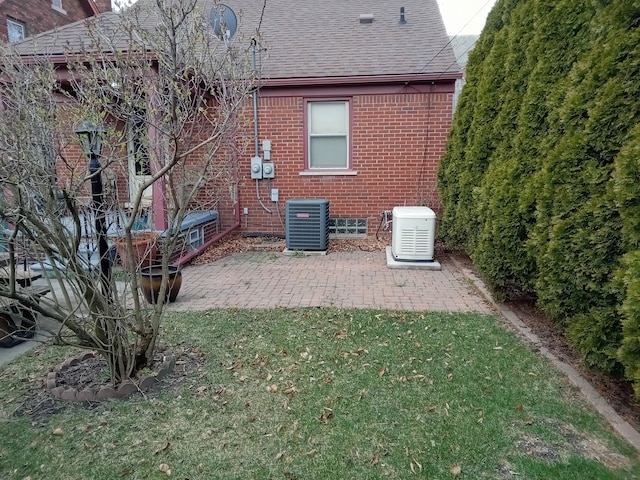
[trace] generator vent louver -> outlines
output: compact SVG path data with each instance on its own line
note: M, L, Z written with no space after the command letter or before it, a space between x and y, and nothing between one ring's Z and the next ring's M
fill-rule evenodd
M286 247L290 250L315 250L319 251L328 249L329 230L328 226L329 222L329 201L325 199L293 199L286 202Z
M435 221L435 214L429 207L396 207L393 209L392 246L392 253L395 260L404 261L434 261Z

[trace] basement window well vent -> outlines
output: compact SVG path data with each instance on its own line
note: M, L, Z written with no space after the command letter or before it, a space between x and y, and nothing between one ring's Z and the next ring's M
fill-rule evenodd
M366 237L368 233L368 220L365 218L330 218L328 224L329 233L332 238Z

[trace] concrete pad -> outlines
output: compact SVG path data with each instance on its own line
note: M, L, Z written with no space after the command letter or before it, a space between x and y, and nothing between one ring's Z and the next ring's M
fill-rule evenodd
M409 269L420 270L439 271L442 269L441 264L437 261L399 261L394 258L392 252L392 247L387 245L386 249L386 253L387 267L394 269Z
M283 255L292 256L296 255L311 256L326 256L327 254L327 250L316 251L308 250L291 250L286 248L282 251Z

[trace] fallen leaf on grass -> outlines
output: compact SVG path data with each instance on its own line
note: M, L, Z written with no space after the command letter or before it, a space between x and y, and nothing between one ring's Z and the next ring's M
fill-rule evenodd
M278 389L278 386L275 384L268 386L267 389L270 393L276 393Z
M159 469L160 471L169 475L171 474L171 470L168 464L164 463L162 463L161 465L160 463Z
M415 460L411 460L410 467L412 473L417 474L422 472L422 465L418 462Z
M171 447L171 443L169 442L168 442L161 448L157 449L154 453L154 455L157 455L163 452L164 452L168 451Z
M242 367L244 362L238 361L234 363L234 364L229 367L227 367L227 370L236 370Z
M53 430L53 435L57 435L58 436L63 435L63 429L59 427Z
M279 452L275 457L275 461L278 461L279 460L284 456L285 452Z
M380 368L378 371L378 375L381 376L385 375L386 371L386 369L384 368Z
M294 387L292 386L284 390L283 391L282 393L285 394L290 395L296 392L298 390Z
M371 459L370 464L373 465L377 465L379 462L379 458L378 454L374 454L372 458Z
M347 337L348 333L349 332L345 329L338 330L340 331L335 332L334 336L339 339L343 339Z
M199 395L203 395L205 394L208 387L206 386L201 386L196 389L196 393Z
M461 467L458 465L453 465L452 467L451 465L450 472L454 475L460 475L461 473Z
M324 407L321 415L319 418L320 422L325 423L330 419L333 417L333 410L327 407Z

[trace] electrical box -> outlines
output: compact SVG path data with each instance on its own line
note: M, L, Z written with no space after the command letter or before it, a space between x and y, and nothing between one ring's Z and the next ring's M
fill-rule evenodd
M263 140L262 143L264 158L266 160L270 160L271 148L271 141L269 140Z
M274 178L275 174L275 170L274 163L270 162L265 162L262 164L262 168L263 178L267 179L272 178Z
M263 165L262 158L258 156L251 158L251 179L263 179Z
M280 201L279 200L279 190L275 188L272 188L271 191L271 201L276 202Z

